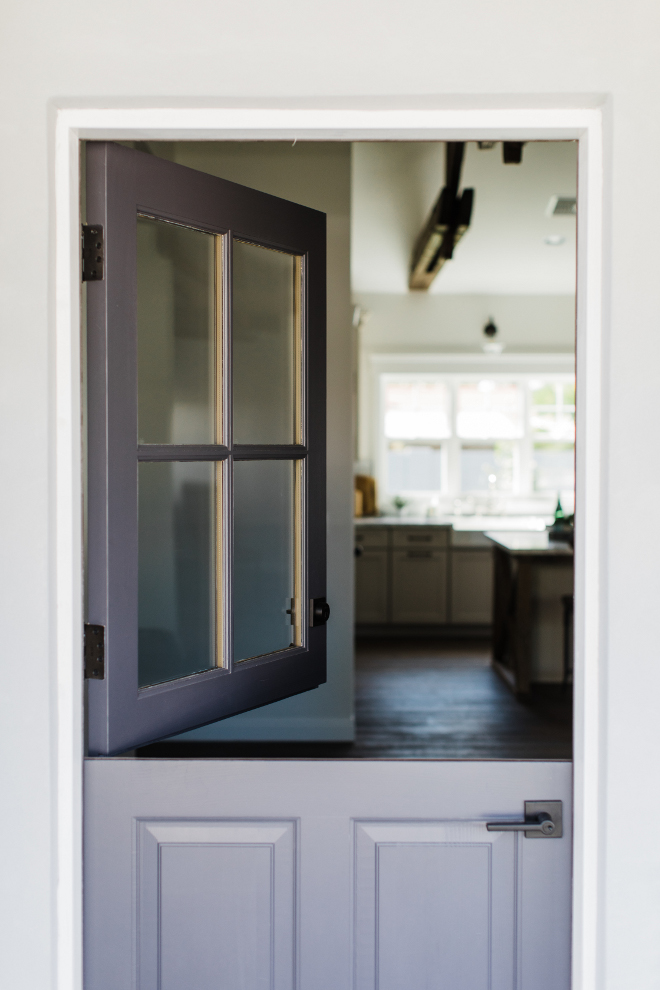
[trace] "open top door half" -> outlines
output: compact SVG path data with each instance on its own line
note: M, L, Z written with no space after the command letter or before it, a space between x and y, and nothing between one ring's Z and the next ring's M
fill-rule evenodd
M89 754L112 754L314 688L326 679L325 412L325 214L116 144L88 143L84 278L87 286L88 475L87 494L87 637L105 662L88 665Z

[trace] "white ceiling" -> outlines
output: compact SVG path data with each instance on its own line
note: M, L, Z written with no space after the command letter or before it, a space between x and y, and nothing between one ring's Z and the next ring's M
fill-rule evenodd
M503 165L500 143L490 150L480 150L476 143L467 143L461 185L476 189L471 226L457 247L452 260L446 263L430 289L431 294L524 294L569 295L575 292L575 217L548 217L545 212L552 195L576 196L577 150L576 142L535 142L524 145L522 165ZM355 293L406 294L412 246L444 182L444 145L440 143L391 143L358 143L353 146L352 217L352 282ZM543 239L556 234L566 239L560 246L548 246Z

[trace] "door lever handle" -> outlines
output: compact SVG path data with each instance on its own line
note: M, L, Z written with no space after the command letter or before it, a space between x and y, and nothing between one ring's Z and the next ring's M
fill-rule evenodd
M492 831L526 831L541 832L545 837L553 834L555 830L555 825L550 816L546 813L542 813L537 816L536 822L532 819L518 822L507 822L507 821L487 823L487 830Z
M525 801L525 817L523 821L509 821L505 820L485 823L488 831L519 832L524 832L527 838L561 838L563 833L562 824L562 801Z

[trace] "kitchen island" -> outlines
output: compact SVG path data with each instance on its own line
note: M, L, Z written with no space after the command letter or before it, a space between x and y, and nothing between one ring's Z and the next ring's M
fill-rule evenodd
M572 611L563 609L562 600L573 600L573 547L567 543L550 541L547 533L487 531L484 535L493 544L494 562L493 618L493 661L496 669L516 694L527 695L533 682L560 683L566 680L567 667L565 653L567 636L564 624Z

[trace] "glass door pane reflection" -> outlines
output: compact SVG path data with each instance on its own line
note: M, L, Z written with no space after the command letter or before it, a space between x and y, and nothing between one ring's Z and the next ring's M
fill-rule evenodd
M300 298L299 258L294 256L240 241L235 239L233 243L232 307L233 395L233 442L240 444L290 444L299 442L296 411L300 352L299 338Z
M291 614L287 612L296 596L296 475L299 470L298 462L284 461L240 461L234 463L234 531L233 570L234 660L239 661L285 649L295 644L296 636Z
M138 416L138 442L163 444L214 443L216 432L215 413L216 363L215 330L215 237L204 232L139 216L137 227Z
M138 621L139 629L138 666L140 687L190 675L216 666L216 464L191 462L147 463L139 463L138 484Z

